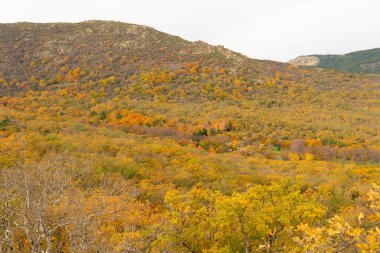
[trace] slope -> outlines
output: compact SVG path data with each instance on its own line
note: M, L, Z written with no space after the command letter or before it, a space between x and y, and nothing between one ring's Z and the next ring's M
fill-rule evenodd
M358 51L342 55L314 55L297 57L297 58L288 62L297 65L314 66L324 68L335 69L340 71L351 72L358 72L372 74L380 74L380 48Z
M295 68L287 64L250 59L220 46L214 47L202 42L191 42L142 26L115 22L91 21L74 24L5 24L0 26L0 212L0 251L9 252L234 252L298 252L323 250L357 252L364 248L378 252L380 188L374 184L380 184L380 82L379 77L310 68Z

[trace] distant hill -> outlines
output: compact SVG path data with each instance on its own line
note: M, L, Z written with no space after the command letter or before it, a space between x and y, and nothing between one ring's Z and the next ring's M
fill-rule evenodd
M55 82L57 71L60 72L62 67L73 68L79 67L83 70L92 70L101 66L103 74L113 74L119 79L126 79L126 77L143 69L150 69L156 66L164 66L168 69L176 70L178 66L188 62L198 62L208 66L213 65L233 70L245 66L249 66L256 76L272 74L278 68L282 69L286 67L284 63L253 60L220 46L212 46L202 41L192 42L156 30L148 26L106 21L99 21L95 20L78 23L28 23L0 24L0 76L6 79L16 79L20 81L29 80L30 76L34 75L39 79L43 78L50 84ZM91 72L87 71L86 75Z
M46 83L47 87L54 89L57 84L67 82L67 76L78 67L81 69L79 86L91 80L96 83L100 80L111 76L115 77L114 87L125 88L128 83L135 83L134 77L138 76L141 80L143 73L164 71L171 72L176 72L180 69L191 67L192 71L207 72L218 69L212 82L221 82L222 87L227 93L231 93L235 87L234 83L236 78L243 78L253 89L245 91L242 95L251 96L258 93L256 89L269 82L278 74L290 81L314 86L319 89L334 88L343 84L335 73L329 71L293 69L290 65L278 62L251 59L239 53L234 52L221 46L213 46L201 41L191 42L178 37L161 32L147 26L107 21L98 21L94 20L78 23L28 23L0 24L0 82L9 83L6 90L0 88L0 93L5 93L38 88L38 82ZM174 91L180 88L190 92L188 85L197 80L190 80L187 74L176 75L175 81L166 86L167 90ZM357 85L358 81L345 79L348 83ZM220 79L221 72L227 75L227 79ZM202 82L208 81L202 77ZM149 89L143 86L142 90Z
M365 73L372 74L380 74L380 48L358 51L342 55L318 55L300 56L288 62L295 65L308 66L314 66L324 68L328 68L335 69L340 71Z

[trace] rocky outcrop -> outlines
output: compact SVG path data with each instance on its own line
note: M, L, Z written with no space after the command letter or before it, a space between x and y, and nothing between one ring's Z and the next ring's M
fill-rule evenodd
M292 60L291 60L287 62L295 66L315 66L319 65L320 61L320 59L318 57L314 56L300 56L296 58Z

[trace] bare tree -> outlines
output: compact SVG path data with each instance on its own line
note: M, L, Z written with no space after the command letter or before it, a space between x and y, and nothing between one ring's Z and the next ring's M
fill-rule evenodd
M52 249L52 241L54 233L59 229L68 225L67 214L67 206L69 202L70 177L60 168L50 161L29 166L25 160L24 163L4 177L4 183L14 199L16 206L7 209L6 216L8 218L3 219L2 226L8 225L9 226L13 225L23 232L29 244L32 253L49 253ZM12 225L8 220L12 219ZM9 235L8 231L5 235ZM7 241L12 240L8 238ZM8 206L10 207L8 200Z
M306 150L306 144L305 140L301 139L297 139L293 141L292 142L292 143L290 147L291 152L297 153L300 154L304 154Z
M12 239L15 232L14 222L16 218L17 210L15 206L16 197L12 194L12 190L7 190L9 189L5 184L5 182L1 179L0 194L0 252L14 252L15 248L14 243Z

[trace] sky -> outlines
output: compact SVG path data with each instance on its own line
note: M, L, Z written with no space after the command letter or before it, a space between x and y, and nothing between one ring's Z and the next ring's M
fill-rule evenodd
M252 58L286 61L301 55L316 54L342 54L354 51L380 47L380 0L226 0L0 0L1 5L0 23L11 23L24 21L33 22L78 22L88 20L108 20L147 25L164 32L182 37L192 41L201 40L213 45L222 45L232 50L239 52Z

